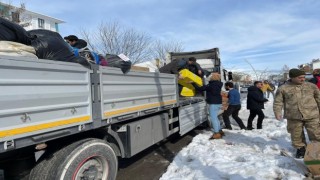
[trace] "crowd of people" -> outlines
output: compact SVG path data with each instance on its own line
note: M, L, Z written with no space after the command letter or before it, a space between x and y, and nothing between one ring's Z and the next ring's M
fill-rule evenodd
M197 90L206 92L206 101L208 105L211 125L211 129L213 133L210 139L221 139L225 134L222 129L226 129L233 130L229 118L231 115L241 129L247 130L251 130L255 128L262 129L265 116L263 111L264 105L268 100L271 94L274 99L273 110L277 120L287 119L287 129L291 136L292 146L297 149L296 158L303 158L305 153L307 144L304 129L310 141L320 141L320 121L319 117L320 105L320 70L316 69L313 73L314 77L309 82L305 81L305 72L298 69L291 69L289 72L289 79L276 89L275 85L267 80L261 81L255 81L253 85L248 88L247 99L247 108L250 112L246 126L238 115L241 108L241 103L239 90L235 88L235 84L231 82L222 83L220 74L216 72L211 74L208 84L200 87L193 83L192 84ZM203 76L203 71L198 63L196 63L196 59L192 57L187 60L189 61L175 59L166 66L160 68L160 72L165 73L176 74L179 79L183 78L179 73L180 70L186 68L199 76ZM218 116L218 112L222 109L222 97L221 93L223 85L228 92L228 108L224 110L222 115L224 127L221 126ZM256 126L253 126L253 122L256 116L258 116Z

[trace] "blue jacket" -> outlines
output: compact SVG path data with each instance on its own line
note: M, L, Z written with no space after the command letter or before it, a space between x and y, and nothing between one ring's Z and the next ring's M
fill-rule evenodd
M202 91L206 91L206 100L208 104L222 104L221 87L222 89L223 83L219 81L209 81L209 84L205 85L206 86L199 87L195 84L193 82L193 86L198 90Z
M240 105L241 103L240 98L240 94L238 90L236 89L231 89L228 94L229 101L228 99L229 106L230 105Z

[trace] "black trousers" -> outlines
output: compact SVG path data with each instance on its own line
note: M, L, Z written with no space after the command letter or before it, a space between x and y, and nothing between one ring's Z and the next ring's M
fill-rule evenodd
M252 130L252 123L255 117L258 115L257 128L258 129L262 129L262 123L265 116L262 110L263 109L250 109L250 114L248 120L247 128L249 129L250 127Z
M231 129L231 125L229 117L231 114L233 118L237 123L241 129L245 129L246 128L243 122L239 117L238 114L241 108L241 105L229 105L226 111L224 111L223 116L223 118L226 128Z

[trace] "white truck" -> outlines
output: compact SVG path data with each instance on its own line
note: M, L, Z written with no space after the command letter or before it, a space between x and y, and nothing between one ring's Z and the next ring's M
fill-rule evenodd
M0 178L13 179L49 180L54 179L66 180L73 179L116 179L118 164L118 158L128 158L175 133L185 134L207 120L208 118L204 97L180 98L177 92L177 80L175 75L158 73L132 71L126 74L122 73L120 69L93 65L88 69L79 64L48 60L5 56L0 56ZM217 48L205 51L185 53L185 58L193 57L213 60L212 68L220 68L220 61ZM205 52L206 56L200 57ZM178 53L182 57L184 53Z

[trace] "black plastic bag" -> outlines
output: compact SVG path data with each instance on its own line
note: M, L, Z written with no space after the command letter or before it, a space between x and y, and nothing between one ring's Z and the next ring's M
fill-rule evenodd
M81 57L76 57L72 51L71 47L66 43L59 33L47 30L32 30L27 32L32 36L31 45L35 48L37 57L41 59L58 60L56 61L74 62L79 63L85 66L89 66L89 64L86 59L85 59Z
M29 35L25 29L21 26L17 24L5 19L1 17L0 18L0 40L18 42L26 45L30 45L31 44L31 40Z
M122 60L119 56L110 54L107 54L106 57L107 63L108 61L108 66L112 67L116 67L121 69L124 74L128 73L130 71L132 63L130 62L132 61L126 61Z

